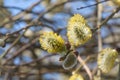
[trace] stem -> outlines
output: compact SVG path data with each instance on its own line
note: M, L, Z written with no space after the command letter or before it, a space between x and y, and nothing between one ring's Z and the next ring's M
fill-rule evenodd
M99 25L98 29L99 29L111 19L116 13L120 11L120 7L119 7L109 16Z
M118 68L119 72L118 70L118 75L116 80L120 80L120 59L118 64L119 66L119 70Z
M83 59L82 59L80 55L79 56L77 51L75 51L74 54L78 60L83 66L85 69L85 70L87 73L90 79L91 80L93 80L92 74L89 68L85 63Z
M101 22L102 12L102 4L98 4L97 7L97 24L96 25L98 29ZM98 30L98 51L101 51L102 49L102 43L101 32L102 31ZM98 3L100 0L97 0Z
M101 23L102 11L102 4L98 4L97 7L97 24L96 25L98 29L99 27L99 26ZM97 33L98 41L98 52L102 50L102 43L101 30L99 29ZM98 69L97 73L98 79L99 80L101 80L101 71ZM100 0L97 0L98 3Z
M76 73L81 69L83 65L81 65L73 72ZM89 60L90 60L91 57L89 55L84 61L85 63Z

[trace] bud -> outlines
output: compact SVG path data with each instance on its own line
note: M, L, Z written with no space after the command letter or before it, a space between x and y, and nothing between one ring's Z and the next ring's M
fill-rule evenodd
M3 47L5 46L5 40L4 39L0 39L0 46Z
M98 61L98 68L104 73L108 73L114 66L115 61L118 55L118 53L115 49L107 48L105 49L104 49L99 53L97 63Z
M65 45L65 43L61 36L60 36L53 32L44 32L40 37L40 39L39 40L41 45L43 49L48 51L50 53L55 53L60 52L60 53L65 51L66 50Z
M32 30L28 29L27 30L24 34L25 37L29 37L30 38L34 36L34 32Z
M75 53L70 52L67 56L63 62L62 66L63 66L64 69L70 69L74 67L77 63L77 60L74 54Z
M87 41L91 39L92 35L92 31L91 30L86 22L86 21L83 16L79 15L80 14L75 14L74 16L70 18L68 22L67 33L68 39L70 43L72 46L76 46L76 47L87 42Z

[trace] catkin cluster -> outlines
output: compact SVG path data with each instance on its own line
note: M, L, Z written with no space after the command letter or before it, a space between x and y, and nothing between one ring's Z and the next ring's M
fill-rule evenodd
M92 33L91 30L88 25L86 21L83 16L80 15L80 14L76 14L70 18L68 22L67 29L67 34L68 40L71 46L74 47L78 47L78 46L83 44L87 42L92 37ZM57 33L51 32L43 32L43 34L41 35L39 40L42 48L50 53L65 53L67 51L65 46L65 42L63 38L61 36L56 34ZM65 60L64 58L63 64L63 68L65 69L69 69L73 67L74 67L77 62L76 58L73 54L73 52L70 52L67 56Z
M89 27L86 21L83 16L80 15L80 14L76 14L70 18L68 22L67 29L67 36L71 46L76 47L87 42L87 41L91 39L92 35L91 29ZM53 32L43 32L43 35L41 35L39 40L41 45L43 49L48 51L49 53L53 53L62 52L66 50L65 46L65 42L62 37Z
M74 50L74 48L86 43L87 42L91 39L92 35L92 32L84 17L79 14L76 14L70 18L68 22L67 29L67 34L68 40L71 46L71 48L73 48ZM50 53L58 53L58 52L60 53L65 52L65 53L69 50L66 50L65 42L63 38L59 35L55 34L57 33L51 32L43 32L43 33L40 37L39 41L41 45L42 48ZM98 64L98 68L104 73L108 73L113 67L116 59L118 55L118 53L115 49L107 48L105 49L104 49L99 53L97 62ZM63 68L65 69L69 69L73 67L74 67L77 62L76 58L73 53L72 50L66 57L66 59L64 59L63 64ZM70 80L83 80L83 78L80 74L76 74L76 73L72 75L69 79ZM120 3L120 0L116 0L116 1L114 0L115 3Z

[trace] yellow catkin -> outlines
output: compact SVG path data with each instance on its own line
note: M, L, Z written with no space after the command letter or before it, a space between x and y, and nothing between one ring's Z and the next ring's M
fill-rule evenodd
M99 53L97 63L98 61L98 68L104 73L108 73L114 66L115 61L118 55L118 53L115 49L107 48L105 49L104 49Z
M72 75L69 79L70 80L84 80L82 76L80 74L76 73Z
M68 39L70 43L72 46L76 46L76 47L87 42L87 41L91 39L92 35L92 34L91 30L86 22L86 21L83 16L82 16L79 14L75 14L74 16L69 19L67 27L67 33Z
M39 40L41 45L44 50L46 50L50 53L56 53L65 51L65 43L62 37L53 32L45 32L41 35Z
M110 0L114 2L112 3L114 3L119 6L120 6L120 0Z

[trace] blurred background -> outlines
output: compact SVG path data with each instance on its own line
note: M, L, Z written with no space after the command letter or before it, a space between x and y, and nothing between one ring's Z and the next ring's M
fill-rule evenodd
M101 14L100 23L110 15L118 7L111 2L112 1L98 0L0 0L0 52L1 56L4 52L5 53L4 58L0 60L1 62L0 69L1 73L0 80L68 80L72 73L80 64L79 62L73 69L67 70L63 69L62 65L62 61L59 61L60 55L53 55L48 53L42 49L41 48L38 39L41 32L46 31L53 31L62 36L66 41L67 43L66 29L69 18L75 14L80 14L84 16L90 27L92 29L97 27L97 24L96 24L98 20L97 16L98 8L96 3L100 2L102 3L99 3L101 7ZM109 47L114 48L120 47L120 12L119 12L114 15L114 17L109 20L106 24L102 26L100 35L101 39L102 47L103 48ZM90 56L94 56L86 63L93 72L97 65L96 61L98 50L98 36L97 32L95 32L92 39L84 45L81 46L76 49L79 52L83 59L85 59ZM83 67L82 69L81 67L80 72L85 78L87 75ZM114 79L117 75L117 72L113 74L105 75L106 77L110 76Z

